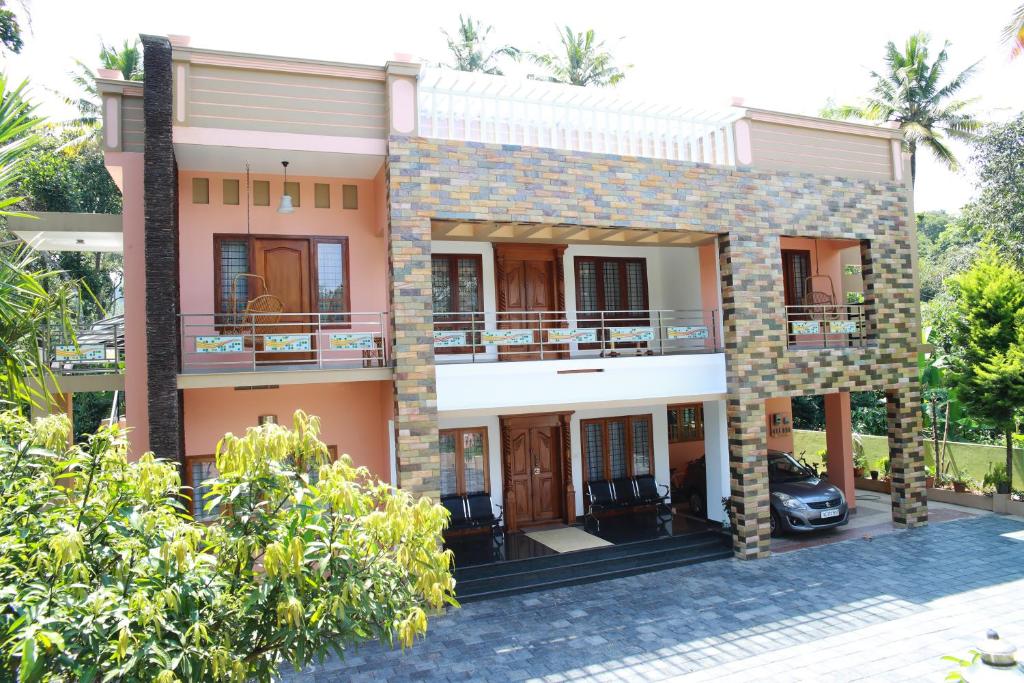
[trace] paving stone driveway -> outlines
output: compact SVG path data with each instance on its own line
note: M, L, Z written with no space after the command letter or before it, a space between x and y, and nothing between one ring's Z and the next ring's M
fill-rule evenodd
M964 654L990 626L1024 650L1024 523L1014 518L991 515L931 525L922 529L804 549L753 562L727 560L587 585L471 604L432 621L427 638L405 653L374 646L363 647L342 662L331 661L284 680L322 683L348 681L569 681L735 680L740 681L941 681L948 668L941 655Z

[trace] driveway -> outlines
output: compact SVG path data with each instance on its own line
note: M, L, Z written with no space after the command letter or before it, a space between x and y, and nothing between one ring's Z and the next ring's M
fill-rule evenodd
M1024 650L1024 611L1018 607L1024 591L1024 519L987 515L946 521L923 528L796 550L753 562L725 560L604 582L472 604L432 620L427 637L405 653L367 644L341 662L335 660L285 677L285 681L561 681L572 680L625 681L680 680L791 681L941 681L949 667L941 655L966 653L990 627Z

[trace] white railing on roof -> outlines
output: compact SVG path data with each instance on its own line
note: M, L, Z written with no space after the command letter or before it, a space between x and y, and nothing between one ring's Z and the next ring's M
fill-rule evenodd
M643 103L621 98L609 89L587 88L539 81L434 68L426 70L420 76L418 92L420 134L425 137L520 145L699 162L735 166L733 122L742 116L742 110L730 107L720 111L702 111L674 105Z

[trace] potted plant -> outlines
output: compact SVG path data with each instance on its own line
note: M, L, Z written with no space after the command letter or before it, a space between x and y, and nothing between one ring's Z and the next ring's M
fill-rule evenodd
M983 482L984 489L994 489L995 493L1004 495L1010 493L1010 487L1006 469L1005 463L999 463L994 465L990 463L988 472L984 475Z
M734 511L732 507L730 497L721 497L721 503L725 514L722 521L722 527L724 531L735 526L733 521Z
M935 481L934 471L932 467L925 465L926 484L926 488L933 488Z
M883 479L888 480L891 478L891 461L889 457L881 459L880 464L881 468L884 475Z
M872 480L876 480L876 482L879 478L879 473L878 469L872 469L869 473Z
M864 473L868 467L868 462L864 447L863 439L859 433L855 432L852 435L853 463L854 478L864 478Z
M963 474L958 472L952 479L951 483L955 492L961 493L965 493L970 483L971 483L970 478Z

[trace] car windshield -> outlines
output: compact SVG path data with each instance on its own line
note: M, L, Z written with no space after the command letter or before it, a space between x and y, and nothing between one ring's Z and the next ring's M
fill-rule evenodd
M773 452L768 454L768 461L769 481L777 483L799 481L814 476L811 471L799 463L789 453Z

